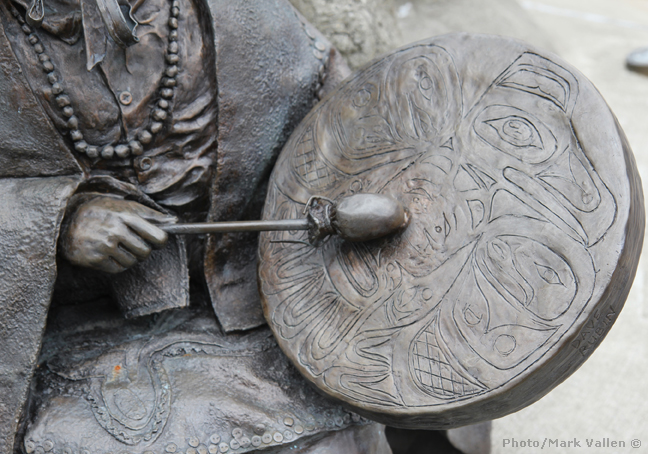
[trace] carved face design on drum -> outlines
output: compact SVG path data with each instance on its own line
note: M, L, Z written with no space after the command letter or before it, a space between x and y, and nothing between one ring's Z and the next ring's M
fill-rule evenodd
M452 186L459 200L457 211L463 211L471 222L467 231L479 237L464 267L439 306L439 313L430 312L431 322L422 329L410 349L410 365L417 386L429 395L445 399L459 398L494 388L510 379L512 370L523 365L533 355L539 355L540 347L558 335L562 322L580 311L588 301L594 285L594 267L586 248L597 242L612 224L615 210L614 199L581 149L571 125L571 117L578 95L578 83L573 75L547 59L527 52L501 74L470 110L459 126L453 140L455 154ZM458 382L472 384L466 388L448 387L432 371L445 363ZM433 336L436 357L427 350L423 354L421 340Z
M523 53L492 81L459 77L451 57L443 50L432 45L424 50L416 46L372 67L343 88L344 95L315 112L315 125L300 143L308 146L311 183L299 174L301 161L294 160L301 186L313 191L330 190L326 195L335 199L351 192L387 193L403 202L412 215L409 227L397 236L365 244L354 244L333 239L319 251L301 252L302 280L314 289L312 301L307 304L295 295L308 287L286 282L286 291L274 316L286 336L295 336L313 324L300 352L302 363L327 380L339 380L348 372L354 379L343 386L353 399L376 399L400 406L409 395L430 403L450 401L484 393L506 383L543 355L548 345L557 342L590 299L595 281L594 265L588 249L599 241L615 220L615 200L580 147L571 120L579 94L576 76L548 59L532 53ZM409 374L398 379L392 370L409 370ZM342 355L351 362L346 366L339 361ZM297 147L294 157L307 156ZM362 364L361 371L350 364L355 361Z

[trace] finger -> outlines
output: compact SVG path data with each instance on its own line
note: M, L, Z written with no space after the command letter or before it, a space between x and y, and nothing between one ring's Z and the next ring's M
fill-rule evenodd
M139 261L146 259L150 255L151 251L151 247L143 240L137 235L128 230L127 232L123 234L120 243L123 248L127 251L134 255Z
M130 202L130 206L133 212L142 218L148 220L153 221L157 223L172 223L177 222L178 218L174 216L165 214L153 209L147 207L143 205L136 202Z
M112 274L116 274L124 271L128 269L117 263L113 258L109 257L104 260L93 265L92 268Z
M133 266L138 263L137 258L132 254L121 247L117 247L111 252L110 257L115 260L118 264L127 269Z
M161 247L165 245L168 239L168 234L146 220L136 215L130 215L123 218L124 223L144 240L157 247Z

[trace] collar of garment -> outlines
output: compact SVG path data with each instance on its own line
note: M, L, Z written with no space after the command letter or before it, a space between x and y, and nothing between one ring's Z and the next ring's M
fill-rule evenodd
M105 59L107 51L107 46L114 43L120 47L127 47L137 42L136 28L138 24L132 14L143 0L138 0L133 6L125 0L48 0L44 6L45 14L41 25L44 30L71 45L75 44L83 35L85 43L87 59L87 71L91 70ZM28 12L36 0L13 0Z

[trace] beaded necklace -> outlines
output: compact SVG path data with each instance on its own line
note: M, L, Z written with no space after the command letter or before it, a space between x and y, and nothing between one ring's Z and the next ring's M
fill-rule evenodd
M38 57L54 95L56 104L66 119L66 126L76 151L86 155L92 159L100 158L105 159L122 159L132 156L140 156L144 150L144 145L150 144L155 136L163 129L164 121L170 117L176 79L178 72L179 52L178 34L179 0L172 0L170 10L168 43L165 56L166 66L159 88L159 98L155 107L150 114L151 120L148 126L139 132L136 139L126 142L116 142L102 146L91 145L86 142L82 133L79 129L79 121L71 102L55 72L55 68L38 37L14 5L10 5L12 15L16 18L28 40Z

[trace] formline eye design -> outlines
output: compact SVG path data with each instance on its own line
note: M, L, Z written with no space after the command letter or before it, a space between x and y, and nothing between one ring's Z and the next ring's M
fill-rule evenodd
M535 147L542 148L543 144L539 134L535 127L527 119L517 116L509 116L509 117L487 121L486 123L495 129L501 139L517 147Z
M560 278L558 274L553 268L539 264L536 262L534 262L537 271L540 277L546 282L550 284L559 285L564 285Z
M372 98L372 94L370 90L366 87L364 87L356 93L354 97L352 102L355 107L360 108L366 106L370 102Z
M531 164L539 164L550 158L557 149L557 140L549 128L541 121L523 110L509 106L494 105L485 108L476 118L474 124L474 129L478 136L491 146L500 151L516 158L523 162Z
M419 88L422 94L426 99L431 100L432 95L434 86L434 82L423 66L419 66L417 76L419 83Z

